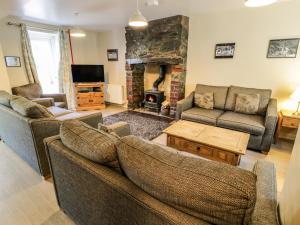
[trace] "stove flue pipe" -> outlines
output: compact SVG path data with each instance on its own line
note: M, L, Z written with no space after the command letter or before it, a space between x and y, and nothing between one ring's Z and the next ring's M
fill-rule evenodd
M167 72L167 65L160 65L160 73L159 77L153 84L152 90L154 91L158 91L158 87L160 83L164 80Z

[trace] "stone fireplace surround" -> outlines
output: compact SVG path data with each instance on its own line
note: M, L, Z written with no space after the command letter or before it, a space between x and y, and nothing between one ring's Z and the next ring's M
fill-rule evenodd
M171 74L171 83L169 100L171 109L171 116L176 115L176 105L178 101L184 98L185 89L186 73L187 50L188 42L189 18L184 16L174 16L172 17L151 21L145 30L136 30L126 26L126 72L127 90L128 108L133 109L141 107L144 97L144 82L145 66L154 64L159 65L167 65Z

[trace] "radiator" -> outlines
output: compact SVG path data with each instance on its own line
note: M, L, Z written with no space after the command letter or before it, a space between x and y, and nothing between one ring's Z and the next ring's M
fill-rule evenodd
M124 86L116 84L105 84L105 101L108 102L118 104L123 104L125 103L124 96Z

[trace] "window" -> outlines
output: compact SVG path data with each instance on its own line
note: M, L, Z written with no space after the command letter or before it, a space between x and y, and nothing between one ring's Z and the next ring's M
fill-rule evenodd
M52 94L59 93L59 62L60 58L59 47L59 39L58 32L45 32L33 30L29 30L29 34L33 55L37 70L39 80L41 84L42 89L44 94Z

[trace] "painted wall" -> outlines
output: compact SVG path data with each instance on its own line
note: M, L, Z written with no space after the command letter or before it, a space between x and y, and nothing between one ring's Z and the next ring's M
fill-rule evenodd
M0 43L0 90L4 90L10 92L11 92L10 84L9 82L9 78L8 76L3 54L1 42Z
M126 85L126 81L125 60L126 47L125 36L125 29L123 28L118 28L120 29L115 29L110 31L100 32L98 35L98 47L100 54L100 62L104 64L106 77L106 83L115 84ZM107 49L118 49L118 53L119 61L108 61L107 56Z
M280 100L280 107L282 107L283 103L289 96L296 86L300 85L300 52L296 59L267 59L266 57L269 41L270 39L285 38L300 38L300 26L297 24L300 19L299 9L300 5L300 1L286 1L266 7L258 8L245 8L235 11L216 14L202 15L190 15L190 31L188 57L187 86L186 93L190 93L195 88L195 84L199 83L215 85L237 85L249 87L264 88L268 88L273 90L273 96ZM226 43L228 42L236 42L236 50L234 59L214 59L214 52L216 43Z
M280 210L280 215L282 222L282 224L287 225L298 225L300 220L300 206L299 202L300 196L300 181L299 176L300 166L299 161L300 163L300 130L297 135L297 136L293 150L291 159L289 163L289 167L287 173L283 190L280 196L279 206Z
M22 68L8 68L7 70L9 77L11 86L13 87L23 85L28 83L22 54L20 35L20 28L13 26L8 26L7 23L8 21L17 22L17 23L21 22L19 18L10 16L0 20L0 40L3 44L3 55L20 56L21 60ZM74 57L74 62L77 64L100 64L99 57L100 53L99 52L97 43L98 39L98 32L90 31L86 31L87 35L85 38L72 38L73 49ZM31 22L25 21L25 23L31 26L40 28L53 29L58 29L58 27L44 24L33 23Z

